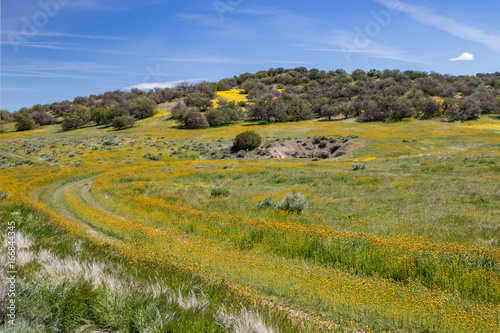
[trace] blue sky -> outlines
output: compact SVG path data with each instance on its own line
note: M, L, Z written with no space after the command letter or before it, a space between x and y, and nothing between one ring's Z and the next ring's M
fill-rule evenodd
M348 0L310 1L212 0L206 1L112 0L5 0L1 2L1 108L12 111L38 103L48 103L117 89L163 87L172 86L181 81L218 80L222 78L275 67L294 68L300 66L328 70L342 68L349 72L355 69L411 69L453 74L471 74L499 71L500 41L500 1L479 0L475 1Z

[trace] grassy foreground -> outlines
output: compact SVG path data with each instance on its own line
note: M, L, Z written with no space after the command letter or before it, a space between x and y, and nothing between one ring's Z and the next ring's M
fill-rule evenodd
M2 135L2 164L19 166L2 168L0 191L9 191L9 197L1 201L3 230L14 220L17 226L18 276L18 322L15 328L4 324L1 329L16 332L88 331L157 332L237 331L242 332L336 331L437 332L500 332L500 211L497 204L500 197L500 122L488 118L466 123L447 123L424 121L366 124L315 121L266 125L238 124L216 129L190 131L177 129L172 122L163 120L164 111L157 117L142 121L138 127L115 133L95 126L71 132L61 132L54 126L23 134L11 133ZM208 160L204 155L248 128L258 131L266 140L301 139L317 135L336 136L359 135L354 141L357 149L342 157L315 162L308 160ZM309 208L299 214L285 212L262 204L265 200L280 201L288 192L299 192L309 200ZM210 196L213 188L224 188L226 196ZM145 153L155 154L159 162L143 158ZM353 171L353 163L366 164L364 169Z

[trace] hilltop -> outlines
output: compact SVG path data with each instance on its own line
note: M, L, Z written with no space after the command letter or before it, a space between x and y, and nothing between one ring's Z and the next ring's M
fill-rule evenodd
M146 92L136 89L129 92L117 91L85 97L77 97L72 101L65 101L23 108L12 114L2 110L1 115L2 130L13 130L12 126L4 125L15 120L15 127L18 131L31 130L41 126L59 123L65 131L93 124L104 127L111 126L117 130L133 127L138 120L154 116L159 105L168 105L170 116L185 128L204 128L221 126L241 121L264 123L293 122L315 119L332 120L352 118L359 122L384 121L399 121L412 118L421 119L473 120L479 118L481 114L494 114L500 111L500 73L471 76L454 76L412 71L387 70L383 71L371 70L367 72L358 69L349 74L342 70L328 72L301 67L293 69L276 68L251 74L247 73L215 82L203 82L193 85L186 83L173 88L151 90Z

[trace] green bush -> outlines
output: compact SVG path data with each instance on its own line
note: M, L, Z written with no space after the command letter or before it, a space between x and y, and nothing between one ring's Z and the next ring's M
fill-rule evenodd
M317 145L321 143L321 141L325 141L327 140L326 136L315 136L313 139L313 144Z
M187 128L206 128L210 127L210 125L205 116L205 115L200 112L198 108L186 108L178 112L179 121Z
M159 161L160 159L159 157L154 155L150 153L147 153L143 155L143 157L154 161Z
M308 208L309 204L307 199L299 192L288 192L285 196L281 202L275 203L275 207L278 209L291 212L299 213L304 209Z
M354 163L352 166L352 170L354 171L361 170L365 169L366 165L364 164L358 163Z
M205 116L210 126L218 126L231 123L231 119L230 116L219 109L212 108L205 112Z
M254 131L246 131L237 135L235 139L232 147L233 151L250 150L256 149L260 146L262 142L262 138L259 134Z
M135 121L136 120L132 117L128 116L116 116L112 121L112 125L115 130L118 130L131 127L134 125Z
M266 198L259 201L258 206L260 208L266 208L273 207L275 205L273 201L272 197L266 197Z
M37 126L33 118L32 117L29 113L21 112L14 117L16 131L23 131L35 129Z
M214 197L224 196L225 197L229 196L229 190L224 188L213 188L211 191L211 196Z

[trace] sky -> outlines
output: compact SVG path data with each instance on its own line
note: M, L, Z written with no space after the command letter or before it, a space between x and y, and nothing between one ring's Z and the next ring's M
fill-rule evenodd
M294 68L303 66L327 71L342 68L349 72L358 69L407 69L458 75L467 75L499 71L500 41L500 0L459 1L371 0L272 0L208 0L198 1L140 0L3 0L1 4L1 57L0 108L13 112L22 107L48 103L120 89L125 90L135 87L148 90L154 87L172 87L181 82L217 81L223 78L277 67Z

